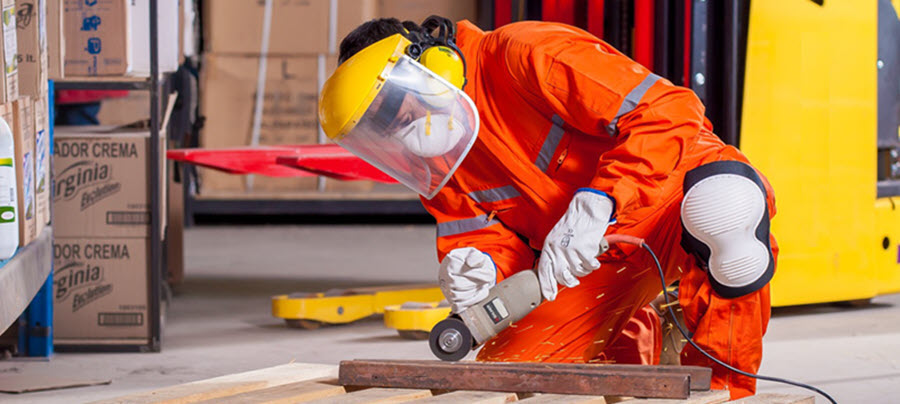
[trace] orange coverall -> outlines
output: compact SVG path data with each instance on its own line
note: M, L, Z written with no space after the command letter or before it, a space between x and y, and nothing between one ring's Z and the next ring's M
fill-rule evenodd
M533 268L546 235L563 214L578 187L588 187L603 191L616 200L615 222L607 232L643 237L659 256L669 284L680 279L679 298L688 328L699 346L731 365L755 374L761 361L762 341L770 314L768 287L736 299L722 299L711 290L706 273L680 245L682 230L679 214L684 174L692 168L717 160L749 161L736 149L721 143L704 116L704 107L691 90L670 84L592 35L571 26L544 22L515 22L487 34L467 21L459 22L457 42L468 63L466 91L480 111L481 127L476 143L451 180L434 199L421 201L437 221L437 247L439 260L454 248L474 247L491 255L498 269L498 282L514 273ZM662 291L657 269L646 251L626 245L615 245L600 258L601 268L581 279L580 287L561 290L555 301L545 303L484 345L477 358L484 361L609 362L651 364L657 362L662 341L660 319L647 304ZM713 388L729 388L734 399L755 393L755 380L727 372L687 345L681 363L713 367ZM773 192L762 174L766 186L770 218L775 213Z

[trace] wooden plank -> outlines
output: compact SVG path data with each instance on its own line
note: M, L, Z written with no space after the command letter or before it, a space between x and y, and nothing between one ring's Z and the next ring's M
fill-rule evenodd
M538 394L531 397L520 400L518 401L529 404L608 404L604 396L571 395L557 394Z
M412 403L447 404L465 403L474 404L500 404L517 401L517 396L515 393L499 392L477 391L469 391L461 390L416 400Z
M730 393L726 390L709 390L711 391L699 392L692 392L690 396L686 399L682 400L656 399L637 399L627 400L627 404L717 404L724 403L730 400Z
M238 382L206 383L200 386L188 384L172 386L152 391L106 400L98 401L93 403L141 404L157 403L166 404L186 404L215 399L257 390L267 387L265 381L255 381L251 382Z
M640 371L670 374L682 374L686 373L690 375L691 390L698 391L705 391L710 390L712 369L707 367L690 366L633 365L625 364L589 364L544 363L498 362L478 362L487 366L500 366L519 367L533 369L545 369L582 370L586 369L591 370L601 368L610 371ZM378 360L385 363L424 364L434 363L434 361L421 360L415 361L385 360Z
M332 378L336 377L337 369L331 365L295 363L203 380L120 397L107 400L95 401L94 404L109 404L114 403L133 404L156 403L178 404L195 403L201 401L224 397L286 384L328 377Z
M431 390L413 389L389 388L369 388L342 395L305 402L309 404L381 404L406 402L431 396Z
M430 389L479 390L494 391L594 395L618 395L661 398L688 398L690 375L639 371L611 371L599 366L589 368L581 367L574 368L552 367L507 366L477 362L399 361L358 361L341 361L339 372L339 383L344 385Z
M338 385L336 379L329 379L327 380L309 381L287 384L260 390L252 391L246 393L213 399L201 402L203 404L259 404L263 403L270 404L281 404L293 403L314 400L322 398L345 394L346 392L343 386Z
M815 397L802 395L794 395L771 393L765 393L731 401L729 403L752 404L815 404Z

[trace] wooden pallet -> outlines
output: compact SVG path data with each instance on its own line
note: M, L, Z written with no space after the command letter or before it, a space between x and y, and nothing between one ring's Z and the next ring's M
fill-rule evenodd
M457 391L391 388L357 388L337 384L338 366L297 363L215 378L94 402L106 404L113 403L142 404L147 403L185 404L194 403L317 403L461 403L491 404L519 401L529 404L556 403L567 404L595 403L662 404L713 404L729 402L729 393L723 390L695 391L686 400L648 399L614 396L595 396L474 391ZM814 404L814 397L776 394L763 394L736 401L734 403L755 404Z

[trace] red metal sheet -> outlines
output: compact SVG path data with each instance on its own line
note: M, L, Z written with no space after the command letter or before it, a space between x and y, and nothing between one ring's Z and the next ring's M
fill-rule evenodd
M384 183L396 183L398 182L370 164L354 156L320 155L304 155L300 156L278 157L277 163L283 165L334 178L344 180L371 180Z
M273 147L244 147L220 149L176 149L167 151L167 158L173 160L197 165L233 174L256 174L274 177L284 177L313 176L313 173L299 171L285 166L281 166L276 163L276 158L280 156L291 155L301 151L295 147L271 146Z
M220 149L176 149L167 151L167 158L173 160L202 166L234 174L256 174L274 177L293 177L321 175L343 180L372 180L390 183L397 183L393 179L338 145L332 144L322 145L299 145L244 147Z

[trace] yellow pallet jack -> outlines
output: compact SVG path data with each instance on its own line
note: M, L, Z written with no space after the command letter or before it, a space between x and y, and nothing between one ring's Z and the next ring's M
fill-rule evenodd
M406 339L421 340L427 340L431 330L436 324L449 316L451 309L446 300L439 302L408 302L401 305L389 306L385 308L384 317L384 323L386 327L396 329L401 337Z
M386 306L398 306L408 302L436 302L444 298L440 290L435 284L411 285L329 290L323 293L297 293L286 295L277 295L272 297L272 316L284 319L288 326L306 329L316 329L324 325L347 324L377 314L385 313Z

